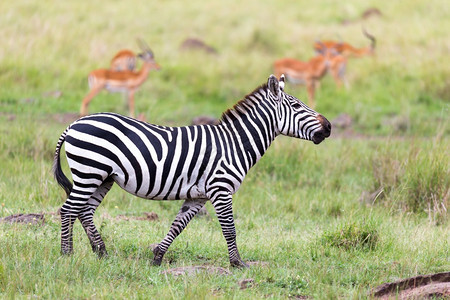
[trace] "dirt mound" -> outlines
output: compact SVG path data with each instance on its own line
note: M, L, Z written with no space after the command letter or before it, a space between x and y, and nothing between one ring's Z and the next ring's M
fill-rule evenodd
M30 214L17 214L9 216L2 218L0 218L0 222L11 223L21 223L37 225L43 225L45 221L45 219L44 214L37 214L34 213Z
M439 273L426 275L421 275L405 279L390 283L386 283L377 287L373 290L372 295L381 299L426 299L430 298L437 299L444 299L450 298L450 272Z

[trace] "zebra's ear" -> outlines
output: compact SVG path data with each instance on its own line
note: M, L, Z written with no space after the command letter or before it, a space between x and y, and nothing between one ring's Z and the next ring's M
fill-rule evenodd
M279 82L279 86L281 91L284 91L285 83L285 76L283 73L280 77Z
M269 79L268 77L268 82L267 84L269 89L272 94L278 98L278 97L280 93L280 87L279 83L277 79L274 75L270 75Z

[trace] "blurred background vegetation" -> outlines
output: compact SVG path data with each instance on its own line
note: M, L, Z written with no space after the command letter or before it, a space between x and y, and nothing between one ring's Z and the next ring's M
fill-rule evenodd
M314 55L312 44L317 39L340 39L357 47L368 46L368 41L361 33L362 25L377 38L376 56L350 60L347 72L350 88L337 90L329 75L323 80L317 95L317 110L332 119L342 113L348 113L355 121L354 127L358 132L387 135L391 134L429 136L440 131L447 116L450 97L449 69L446 61L449 51L449 34L448 5L441 1L415 1L406 2L391 1L378 6L378 2L356 1L345 3L321 0L313 5L308 1L248 1L244 3L219 1L179 3L175 1L156 2L84 1L73 2L57 1L29 1L5 2L1 4L0 32L3 40L0 52L0 108L2 112L39 115L78 111L81 99L87 94L87 75L91 70L108 67L110 60L117 51L124 48L139 51L135 38L142 38L151 46L162 69L152 73L136 95L137 113L144 113L149 121L156 123L169 122L182 126L199 114L218 115L268 78L275 58L288 57L307 60ZM122 95L103 92L91 104L90 111L115 111L126 114ZM216 56L197 50L183 51L179 48L186 38L198 38L218 51ZM287 90L302 100L306 98L305 87L288 85ZM362 14L369 8L377 8L382 14L363 18Z

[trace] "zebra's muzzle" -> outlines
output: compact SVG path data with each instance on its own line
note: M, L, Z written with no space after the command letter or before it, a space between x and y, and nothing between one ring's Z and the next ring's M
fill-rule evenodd
M313 144L318 144L322 142L325 138L329 137L331 133L331 123L323 116L319 114L317 117L317 119L320 123L322 126L322 128L314 133L312 140L315 143Z

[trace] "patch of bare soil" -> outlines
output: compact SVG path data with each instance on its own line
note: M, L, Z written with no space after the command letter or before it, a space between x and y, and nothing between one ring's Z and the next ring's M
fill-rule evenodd
M37 214L34 213L30 214L17 214L9 216L2 218L0 218L0 222L9 223L20 223L38 225L42 225L45 223L45 219L44 214Z
M231 273L229 270L221 267L217 267L204 265L202 266L190 266L173 268L160 272L163 274L169 274L173 276L177 276L184 275L192 276L197 274L201 272L205 272L209 274L226 275L230 275Z
M405 279L390 283L386 283L377 287L372 291L372 295L380 299L450 299L450 272L439 273L426 275L421 275Z

